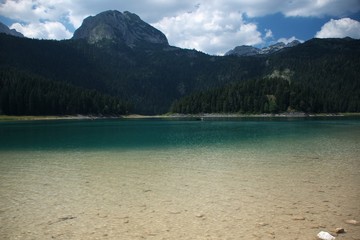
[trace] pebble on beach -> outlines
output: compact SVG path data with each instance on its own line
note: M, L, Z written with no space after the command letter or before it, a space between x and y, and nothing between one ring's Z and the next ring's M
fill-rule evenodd
M270 224L263 222L259 222L261 223L256 224L261 227L267 226Z
M343 228L336 228L335 231L337 234L344 233L345 233L345 229Z
M348 224L355 225L359 225L359 222L353 219L348 220L344 221Z

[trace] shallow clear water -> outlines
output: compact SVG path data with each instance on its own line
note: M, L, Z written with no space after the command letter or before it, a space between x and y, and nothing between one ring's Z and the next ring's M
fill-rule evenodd
M245 118L219 121L151 120L88 120L0 122L0 235L2 239L212 239L316 239L316 234L322 230L331 232L337 227L344 227L348 233L337 238L354 239L360 238L360 227L344 223L349 219L360 220L360 118L292 119Z

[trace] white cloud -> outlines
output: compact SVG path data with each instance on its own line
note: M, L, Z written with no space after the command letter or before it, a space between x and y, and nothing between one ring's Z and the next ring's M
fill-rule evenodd
M221 1L215 0L203 0L198 2L211 5L216 9L231 10L236 10L245 13L250 17L257 17L277 13L281 13L287 16L315 17L330 16L342 16L346 14L360 12L360 7L359 0L285 0L287 1L281 0L226 0Z
M258 29L257 24L249 20L245 21L243 17L247 15L247 19L278 13L291 17L297 16L306 17L320 17L324 16L343 17L360 11L359 0L247 0L199 0L195 1L189 0L142 0L130 1L108 0L88 0L84 1L78 0L0 0L0 16L6 17L18 23L17 27L28 37L39 36L43 38L54 38L61 39L65 37L71 37L70 33L80 26L84 18L110 9L122 11L129 11L137 14L145 21L159 28L165 33L173 45L198 49L210 53L222 53L240 44L261 44L265 41L274 37L271 30ZM258 31L265 32L262 36ZM49 29L50 25L56 29ZM52 25L49 23L59 23Z
M12 24L10 28L14 29L26 36L30 38L47 39L67 39L71 37L72 35L65 27L62 23L58 22L46 22L42 23L38 23L22 24L18 23Z
M69 30L78 28L81 24L84 18L91 15L95 15L103 11L110 10L129 11L137 14L144 20L148 22L155 22L159 20L164 16L172 15L180 10L187 9L194 5L192 1L160 0L142 0L134 1L98 0L77 1L71 0L0 0L0 16L1 16L11 19L16 22L20 22L25 24L28 26L36 26L43 22L60 22ZM33 32L37 31L35 28Z
M33 22L41 20L46 20L50 21L59 20L63 15L67 13L68 10L66 8L68 0L9 0L5 0L5 2L0 4L0 15L16 20L24 22Z
M199 6L196 7L193 11L185 12L174 17L166 17L158 22L153 24L153 26L164 32L171 44L177 46L190 49L194 48L201 51L209 53L222 54L224 53L234 46L246 44L251 45L262 43L261 33L257 30L257 26L252 23L246 23L243 19L241 13L236 12L228 13L217 10L213 11L207 7Z
M224 0L220 1L216 0L199 0L195 2L191 0L140 0L134 1L98 0L77 1L71 0L4 0L0 2L0 15L16 20L29 23L41 19L44 21L59 21L60 18L66 19L77 28L84 17L96 14L104 10L115 9L121 11L127 10L136 13L148 22L156 22L165 17L171 17L193 9L196 5L203 6L207 6L211 11L234 12L246 13L250 17L254 17L277 13L282 13L286 16L315 16L315 17L327 15L332 16L343 16L344 14L360 12L360 7L359 0L271 0L273 1L265 0Z
M68 4L71 0L5 0L5 2L0 4L0 15L13 19L16 22L9 28L13 28L22 33L27 37L45 39L65 39L70 38L72 34L65 25L68 21L69 15Z
M263 38L268 39L269 39L273 38L273 34L271 30L269 29L265 29L265 37Z
M349 18L341 18L343 19L336 20L332 19L328 22L323 25L320 31L316 33L315 37L320 38L340 38L349 37L353 38L358 39L360 38L360 22L357 21Z
M290 0L284 3L281 8L281 12L286 16L314 17L333 16L342 16L346 14L356 13L356 12L360 11L360 7L359 0ZM278 3L281 0L277 0Z

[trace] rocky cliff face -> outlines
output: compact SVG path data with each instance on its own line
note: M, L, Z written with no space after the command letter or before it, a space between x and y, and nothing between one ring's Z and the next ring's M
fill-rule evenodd
M90 16L84 20L80 28L75 31L73 39L86 39L90 43L95 43L104 39L109 39L115 41L120 41L131 47L136 46L137 43L151 43L168 45L168 41L165 35L161 32L142 20L135 14L125 11L124 13L114 10L103 12L95 16Z
M0 22L0 33L4 33L10 35L18 37L24 37L24 35L19 32L18 32L14 29L10 29L4 24Z

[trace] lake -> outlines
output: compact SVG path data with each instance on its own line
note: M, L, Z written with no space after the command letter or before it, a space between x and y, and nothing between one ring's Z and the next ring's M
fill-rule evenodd
M0 239L7 239L287 239L316 239L316 234L321 231L333 232L336 227L343 227L347 232L338 236L339 239L360 239L360 226L345 223L349 220L360 220L360 118L335 117L331 118L247 118L197 121L176 119L140 119L28 121L0 122Z

